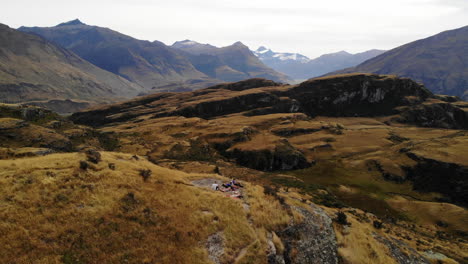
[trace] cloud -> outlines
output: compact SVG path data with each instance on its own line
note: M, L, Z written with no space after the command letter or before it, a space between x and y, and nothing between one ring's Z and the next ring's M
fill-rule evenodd
M1 12L2 22L14 27L23 25L36 26L50 26L73 19L78 18L87 23L111 28L140 39L159 40L171 45L175 41L187 38L220 46L228 45L239 40L253 48L264 45L280 51L300 52L312 58L324 53L342 50L357 52L372 48L389 49L408 42L435 34L441 31L466 25L468 14L468 0L395 0L391 1L375 0L332 0L322 1L300 0L251 0L247 1L217 0L178 0L164 1L142 0L104 0L98 1L92 0L70 1L48 0L38 1L16 0L3 3Z

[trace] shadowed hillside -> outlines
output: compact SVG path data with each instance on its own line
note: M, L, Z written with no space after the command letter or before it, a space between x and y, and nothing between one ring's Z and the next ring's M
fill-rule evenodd
M188 60L176 51L158 41L149 42L149 41L138 40L107 28L87 25L82 23L78 20L60 24L54 27L22 27L18 30L37 34L66 48L71 50L84 59L103 69L119 75L127 79L140 85L148 90L152 88L171 83L184 81L192 79L207 79L207 76L196 70Z
M174 43L172 47L186 52L186 55L195 67L200 71L213 78L225 81L238 81L251 78L265 78L280 82L287 83L292 81L289 77L268 67L259 60L252 52L249 48L240 42L237 42L232 45L220 48L207 44L201 44L194 41L187 40Z
M418 40L404 45L386 52L355 67L336 72L331 74L341 73L362 72L384 74L396 74L400 76L412 78L416 81L421 82L434 93L453 95L468 99L468 26L443 32L425 39Z
M64 99L84 100L93 102L100 101L114 101L118 98L128 98L137 95L143 88L109 72L101 69L80 58L72 52L59 47L38 36L28 34L14 30L4 25L0 25L0 98L5 102L23 102L40 101L47 106L47 101L52 99L61 100L63 104L67 104ZM67 106L58 109L63 109L66 113Z

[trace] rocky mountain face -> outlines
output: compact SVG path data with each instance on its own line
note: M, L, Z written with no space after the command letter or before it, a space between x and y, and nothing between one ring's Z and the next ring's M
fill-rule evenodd
M468 68L467 64L468 58L468 26L443 32L433 36L406 44L386 52L355 67L332 73L331 75L338 73L363 72L383 74L396 74L400 76L408 77L422 83L434 93L452 95L468 99Z
M121 98L135 97L143 88L112 73L97 67L76 55L72 52L57 46L50 42L38 36L24 33L10 28L5 25L0 25L0 95L2 102L39 102L45 106L49 105L48 100L61 101L63 106L55 109L61 112L70 112L66 104L71 102L64 99L82 100L90 102L107 102Z
M275 52L262 46L257 49L254 53L264 63L270 67L289 76L296 80L303 80L322 75L329 72L350 67L355 66L365 61L381 54L386 51L376 49L367 51L361 53L351 54L345 51L336 52L336 53L325 54L315 59L311 59L303 55L296 53L283 53Z
M249 48L240 42L237 42L230 46L220 48L207 44L203 44L189 40L175 42L171 47L184 51L191 62L198 70L213 78L225 81L238 81L251 78L264 78L273 80L279 82L287 83L292 82L290 78L284 74L275 71L264 64L251 52Z
M107 28L87 25L78 20L60 24L54 27L23 27L19 28L20 31L37 34L74 52L82 58L103 69L123 77L143 87L147 90L171 83L197 79L201 80L209 78L206 75L200 72L192 65L188 59L175 50L157 41L153 42L138 40Z

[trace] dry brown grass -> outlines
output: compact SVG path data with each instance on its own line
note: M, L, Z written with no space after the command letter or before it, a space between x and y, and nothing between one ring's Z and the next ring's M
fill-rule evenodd
M253 259L261 259L267 247L265 233L286 225L290 219L288 213L275 198L264 194L262 187L246 183L247 201L251 207L247 214L240 200L234 200L219 193L190 185L190 180L209 176L204 174L189 174L159 167L143 159L135 160L132 155L108 152L101 152L103 161L98 164L92 164L88 170L79 170L79 161L86 159L83 153L57 154L40 157L0 161L0 235L0 242L4 245L0 252L0 262L5 263L148 263L209 263L204 242L208 236L219 231L223 231L225 251L224 261L233 261L239 253L244 252L238 263L247 263ZM152 174L146 182L139 174L142 169L151 170ZM116 170L109 169L108 163L115 163ZM209 177L228 179L210 174ZM249 217L253 224L249 225Z
M131 160L131 155L108 153L102 153L104 161L87 171L79 171L78 161L85 158L80 154L59 154L36 158L30 158L11 161L0 161L1 200L0 205L2 242L4 246L0 255L0 262L7 263L14 261L24 263L39 261L51 263L61 260L67 263L76 263L80 261L88 263L119 262L125 259L131 263L153 262L157 260L162 263L189 263L206 263L207 255L201 242L210 234L222 229L226 237L226 253L230 254L245 246L255 237L255 233L250 229L244 212L239 202L187 185L184 179L185 174L158 167L144 160L137 161ZM154 175L145 183L138 173L139 169L151 169ZM117 169L114 171L107 168L109 162L115 163ZM207 216L201 212L208 209L214 214Z
M425 226L434 230L438 230L437 223L438 221L442 221L449 226L445 229L453 231L456 230L466 232L468 232L468 225L465 223L468 218L468 213L466 209L452 204L444 203L427 202L410 200L398 196L387 201L393 208L403 212L408 212L414 219L415 223Z

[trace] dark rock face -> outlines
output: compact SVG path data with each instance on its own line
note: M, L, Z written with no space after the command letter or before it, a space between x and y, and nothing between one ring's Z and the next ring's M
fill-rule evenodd
M281 129L273 130L272 133L274 133L276 135L283 137L290 137L304 134L308 134L320 131L320 129L314 129L296 128L285 128Z
M311 163L307 161L304 155L299 151L286 142L282 142L277 145L273 151L267 150L268 149L255 151L234 149L233 151L228 152L228 157L234 158L239 165L255 169L264 171L287 170L300 169L310 167Z
M240 112L258 108L266 107L271 106L276 104L281 100L273 94L260 92L261 93L250 94L242 96L228 98L223 100L216 101L202 102L193 106L188 107L180 109L176 114L187 117L198 117L207 118Z
M442 161L430 159L420 156L412 152L408 152L407 155L412 159L418 162L416 166L410 168L406 168L407 174L407 178L412 181L415 189L419 191L434 192L438 192L443 194L450 198L451 202L465 206L468 205L468 183L466 180L468 177L468 167L462 166L458 164L448 163Z
M210 87L212 89L225 89L235 91L240 91L254 88L263 87L280 86L283 84L272 81L260 78L252 78L254 79L250 79L238 82L221 84Z
M303 222L299 224L293 224L278 234L285 245L284 259L286 264L294 263L305 264L331 264L338 263L337 242L332 224L332 220L322 209L315 205L311 205L313 212L311 212L305 209L296 207L294 209L301 213L304 217ZM297 253L295 255L291 254L293 251Z
M252 79L236 83L223 84L194 92L180 93L161 93L114 105L101 108L73 114L71 118L74 122L94 126L101 126L108 123L127 121L139 116L143 112L147 114L153 114L154 118L179 115L189 117L211 118L228 114L244 112L248 116L278 113L288 113L303 112L310 116L322 115L327 116L378 116L396 114L403 112L399 108L407 106L404 111L408 111L433 95L421 85L408 79L385 76L362 74L346 75L310 80L292 87L281 86L277 83L262 79ZM455 122L462 122L461 112L453 105L453 110L455 114ZM410 111L406 117L401 119L402 122L410 122L412 115ZM430 115L430 111L424 111L420 119L426 114ZM440 126L440 123L434 123L433 126Z
M451 129L468 129L468 113L461 109L449 103L434 103L432 104L424 104L420 105L407 109L401 113L401 117L398 121L405 123L415 124L419 126L428 127L435 127Z
M421 102L433 95L421 85L414 82L409 79L375 75L357 74L349 76L334 76L326 78L313 79L302 83L286 92L288 96L295 99L301 103L305 113L312 116L320 115L331 116L343 116L347 117L360 116L374 116L396 114L395 107L411 104L406 97L412 96L416 102Z
M65 100L50 100L46 102L38 102L28 103L29 105L33 105L46 108L51 110L57 113L64 114L75 112L82 110L90 106L90 104L86 102L77 102L67 99Z

